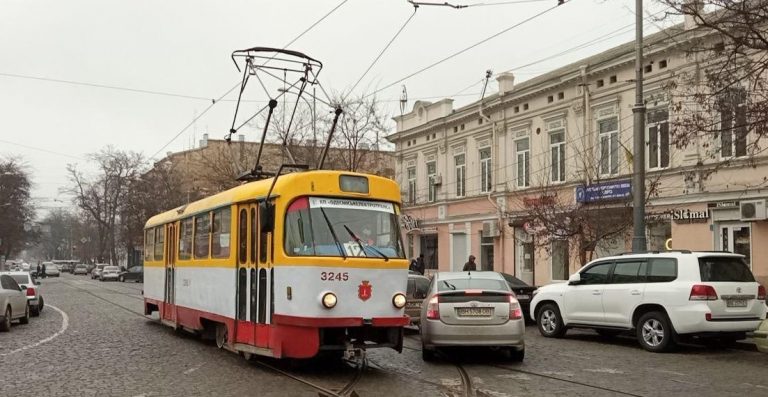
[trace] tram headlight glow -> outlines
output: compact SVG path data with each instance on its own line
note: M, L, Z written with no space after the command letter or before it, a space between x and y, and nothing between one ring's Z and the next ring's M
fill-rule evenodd
M395 307L399 309L403 308L406 304L406 297L402 293L398 293L393 296L392 301L392 302Z
M330 292L328 292L323 295L322 299L322 303L325 308L330 309L336 306L337 302L337 297L334 293Z

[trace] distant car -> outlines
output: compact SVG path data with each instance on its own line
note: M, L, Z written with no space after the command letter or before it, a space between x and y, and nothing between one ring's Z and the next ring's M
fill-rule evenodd
M61 272L56 265L52 265L54 266L46 266L45 272L45 276L48 277L60 277Z
M0 331L5 332L10 331L12 321L18 319L21 324L28 324L30 313L25 290L9 275L4 274L0 276Z
M21 268L22 271L29 271L30 269L30 265L27 263L22 263L20 268Z
M523 281L512 275L504 273L500 273L515 294L524 314L529 313L530 303L534 294L537 289L537 287L529 285ZM524 316L526 320L530 320L529 316Z
M422 345L422 358L426 361L434 360L436 348L452 346L479 346L502 348L507 350L511 359L519 362L523 360L525 352L524 335L525 325L520 305L506 281L498 272L474 271L472 272L440 272L434 275L421 312L420 326Z
M118 280L122 282L129 281L139 282L143 283L143 266L134 266L125 271L120 272Z
M102 270L99 277L99 281L106 281L110 280L117 281L120 275L120 268L117 266L105 266Z
M79 264L75 266L72 273L75 275L87 275L88 273L87 265L83 264Z
M428 293L431 280L428 278L417 273L418 274L409 274L408 278L406 296L405 314L410 317L412 325L418 325L420 321L421 310L422 302Z
M26 288L26 295L30 310L31 316L39 316L44 306L44 300L39 287L40 282L33 279L30 273L18 271L16 272L0 272L0 274L10 275L20 286Z
M91 279L95 279L99 278L104 267L108 266L110 265L102 264L98 264L92 269L91 274Z

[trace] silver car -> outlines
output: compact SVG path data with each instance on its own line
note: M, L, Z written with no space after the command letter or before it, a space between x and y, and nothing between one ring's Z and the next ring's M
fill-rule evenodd
M108 266L110 265L102 264L98 264L92 269L91 274L91 278L94 279L99 278L104 267Z
M26 288L25 292L31 315L38 317L44 306L44 300L39 287L40 281L34 280L28 272L23 272L19 271L17 272L0 272L0 274L5 274L11 276L21 287Z
M19 286L17 282L9 275L4 274L0 276L0 332L6 332L10 330L12 321L18 319L21 324L28 324L30 314L26 296L26 289Z
M116 281L119 279L120 273L120 268L117 266L105 266L100 273L99 280L101 281L105 281L109 280Z
M508 350L511 360L519 362L523 360L525 351L524 336L525 327L522 310L515 296L502 276L495 272L442 272L435 275L421 309L421 325L422 355L425 362L435 359L436 348L452 346L478 346L502 348Z

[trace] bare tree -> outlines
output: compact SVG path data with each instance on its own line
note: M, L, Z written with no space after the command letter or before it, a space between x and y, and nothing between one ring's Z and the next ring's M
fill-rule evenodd
M386 141L385 137L387 132L386 124L389 117L382 110L376 96L362 96L351 98L338 97L335 102L339 104L343 111L337 125L333 142L334 150L329 153L329 161L331 166L325 168L333 168L351 171L370 170L376 168L371 166L378 160L373 155ZM331 118L326 117L323 124L329 130Z
M23 163L18 158L0 159L0 226L0 254L8 258L24 249L26 244L34 239L36 231L30 226L34 218L34 209L30 197L31 183L30 176Z
M735 158L753 159L765 150L764 140L768 131L768 41L768 0L657 0L669 8L671 17L685 16L689 35L684 39L671 38L683 44L688 56L694 66L679 74L667 85L673 99L672 109L675 116L672 125L672 140L677 147L682 148L695 142L699 144L705 157L727 166Z
M140 176L144 160L140 153L119 151L109 146L99 152L89 155L90 159L96 163L97 169L95 175L87 176L79 171L75 165L70 164L67 168L72 185L67 191L74 196L77 206L88 213L96 223L98 234L97 249L97 260L102 261L108 258L112 264L118 264L117 245L117 229L120 211L128 194L132 182Z

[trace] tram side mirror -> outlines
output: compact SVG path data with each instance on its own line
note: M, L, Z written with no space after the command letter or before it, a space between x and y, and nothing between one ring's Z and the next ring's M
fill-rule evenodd
M270 203L264 202L259 204L260 212L260 227L262 233L273 232L274 228L274 205Z
M580 278L580 273L577 272L570 276L568 282L569 285L578 285L582 283L581 276Z

